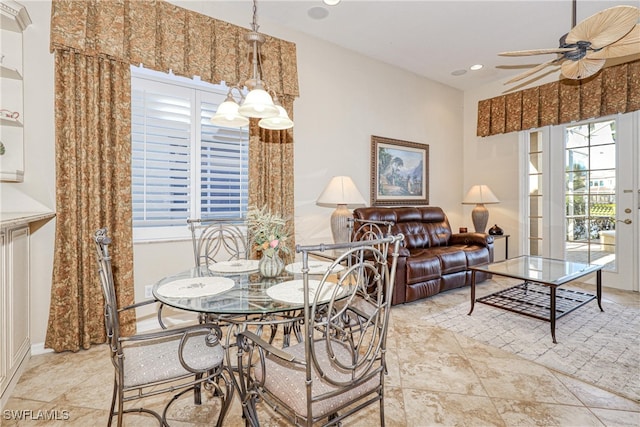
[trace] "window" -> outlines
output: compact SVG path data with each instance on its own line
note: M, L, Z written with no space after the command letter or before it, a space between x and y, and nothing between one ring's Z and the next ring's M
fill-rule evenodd
M134 241L188 237L187 218L242 218L246 215L248 194L248 129L223 128L212 124L209 119L226 96L226 87L138 68L132 67L131 107L132 113L132 192Z
M528 136L528 184L527 188L529 193L527 209L528 215L528 254L540 256L543 255L543 224L544 220L543 201L544 189L543 182L545 169L543 158L544 152L543 148L542 133L539 131L531 131Z

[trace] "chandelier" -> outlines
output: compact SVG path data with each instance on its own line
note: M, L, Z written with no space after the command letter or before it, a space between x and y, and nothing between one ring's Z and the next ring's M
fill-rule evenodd
M244 95L241 83L230 87L225 101L220 105L210 121L216 125L228 127L241 127L249 125L249 118L260 118L258 125L263 128L274 130L282 130L291 128L295 125L279 102L276 95L273 91L274 99L265 88L264 83L261 79L262 69L262 62L260 47L265 41L264 35L258 33L256 0L253 0L253 20L251 26L251 31L244 35L245 41L252 46L252 77L244 82L244 86L249 89L248 95ZM232 93L236 90L239 99L239 103Z

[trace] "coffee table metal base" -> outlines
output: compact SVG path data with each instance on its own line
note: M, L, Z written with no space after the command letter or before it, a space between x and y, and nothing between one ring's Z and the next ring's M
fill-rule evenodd
M596 298L600 310L604 311L601 304L602 290L602 272L599 268L596 272L596 295L568 289L560 289L557 285L527 281L507 289L476 299L475 294L477 268L470 268L472 273L471 282L471 306L468 315L472 314L476 301L542 320L549 321L553 343L557 343L555 333L556 320ZM507 277L514 277L509 275L492 272L492 274L501 275Z
M541 285L534 282L525 282L514 286L477 299L476 301L482 303L538 319L548 321L556 320L595 299L596 296L585 292L568 289L559 288L555 289L556 293L555 300L555 316L551 314L552 287ZM555 337L554 328L552 328L552 335L554 343L556 342Z

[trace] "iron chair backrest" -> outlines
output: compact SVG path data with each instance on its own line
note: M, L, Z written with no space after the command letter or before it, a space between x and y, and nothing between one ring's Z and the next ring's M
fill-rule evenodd
M364 379L370 378L372 364L377 361L382 361L390 310L389 303L382 296L393 290L399 245L404 236L399 235L344 244L313 246L298 246L296 251L302 254L303 285L305 290L305 328L306 360L313 360L314 367L320 374L322 378L336 385L355 386ZM333 263L316 288L309 293L310 279L308 272L309 253L324 250L344 251ZM330 352L330 359L338 378L332 378L331 372L322 372L323 368L318 362L318 331L322 331L323 348ZM375 295L375 309L368 313L359 312L357 318L352 312L357 309L357 299L363 295ZM338 355L338 349L349 342L349 360L341 359ZM346 269L340 272L334 286L331 271L341 265L347 265ZM388 246L393 243L391 263L388 262ZM307 365L308 379L310 379L311 366ZM365 291L372 288L377 292L371 293ZM350 374L346 377L342 376L346 372ZM354 328L353 324L358 324L358 328ZM326 302L327 292L329 297Z
M104 305L105 326L107 337L112 353L114 365L117 362L115 356L122 354L122 348L119 340L120 334L120 328L117 303L113 279L111 257L109 254L109 246L112 240L107 235L107 229L103 228L96 231L94 238L95 246L97 254L98 270L101 286L104 298Z
M195 266L209 265L216 262L240 259L248 259L250 251L247 235L247 231L244 220L232 219L188 219L187 222L191 232L194 255Z
M368 220L356 218L348 218L348 225L351 229L350 238L350 242L367 241L382 239L391 235L391 230L394 223L390 221L382 221ZM385 248L388 250L388 244L383 244L379 247L384 250ZM383 255L387 256L387 251L385 251Z

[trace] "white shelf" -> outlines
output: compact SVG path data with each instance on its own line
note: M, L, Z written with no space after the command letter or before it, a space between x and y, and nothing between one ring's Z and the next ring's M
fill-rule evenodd
M0 0L1 26L2 29L16 32L21 32L32 23L31 19L27 12L26 8L22 5L12 0Z
M23 182L24 176L24 128L22 120L24 116L23 41L23 32L32 22L26 8L15 0L0 0L0 37L2 41L2 64L0 64L0 78L2 82L2 90L4 94L4 103L0 107L19 114L17 118L6 117L3 113L0 113L0 125L2 132L2 142L5 147L5 152L0 158L0 181L13 182Z
M17 182L22 182L24 178L24 171L20 170L1 170L0 173L0 181Z
M32 223L38 221L55 217L55 213L50 211L46 212L0 212L0 227L3 228L14 227Z
M14 119L9 117L1 116L0 117L0 124L4 126L23 127L23 123L18 119Z
M3 78L13 79L18 80L22 80L22 76L18 70L14 68L10 68L3 65L0 65L0 77Z

